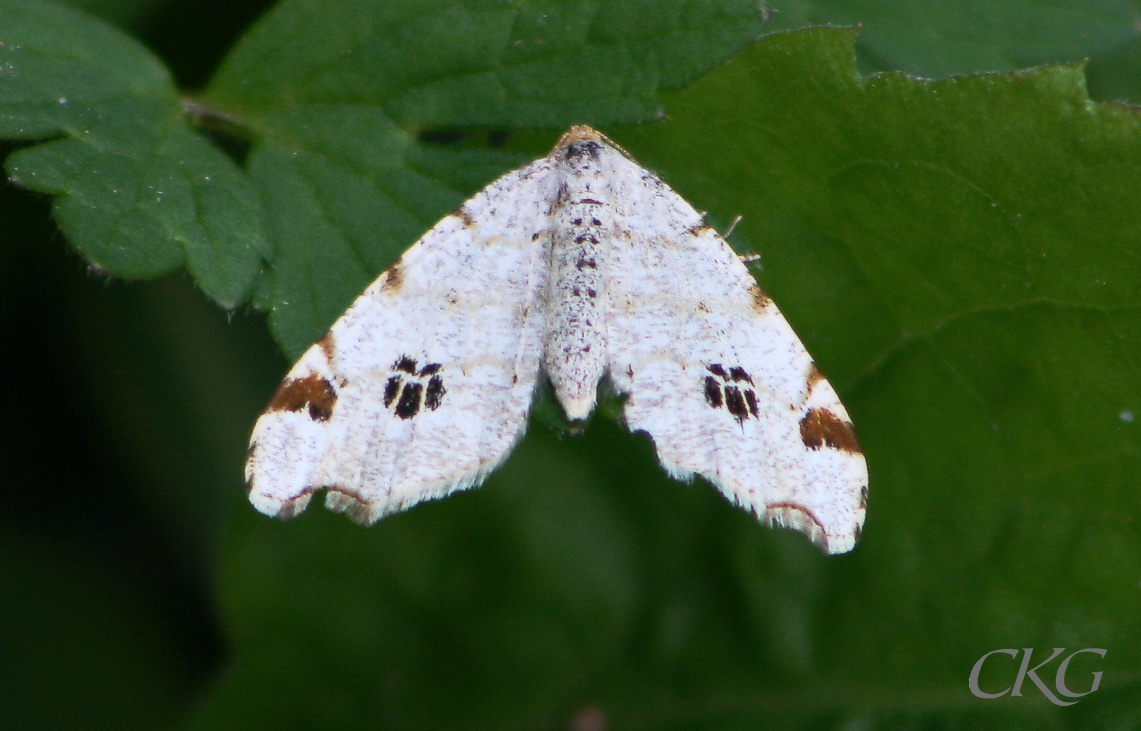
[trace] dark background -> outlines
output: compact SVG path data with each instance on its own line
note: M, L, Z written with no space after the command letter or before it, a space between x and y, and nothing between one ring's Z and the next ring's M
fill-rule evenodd
M221 475L216 454L232 451L286 366L259 313L244 309L230 315L207 302L184 274L149 282L123 283L90 271L53 226L49 198L5 185L0 192L0 371L8 396L0 420L0 608L0 728L146 728L180 714L224 664L228 650L211 589L212 554L226 507L243 498L240 450ZM183 90L203 86L229 47L272 2L195 1L86 4L88 9L134 33L166 62Z

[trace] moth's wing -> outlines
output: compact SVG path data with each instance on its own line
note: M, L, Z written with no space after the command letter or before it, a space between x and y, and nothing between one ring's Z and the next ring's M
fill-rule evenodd
M523 432L539 369L543 323L536 301L542 290L546 269L552 177L545 158L497 180L431 229L353 303L325 336L299 359L254 428L246 471L251 503L265 514L288 517L305 509L313 492L327 489L326 506L366 523L416 503L476 485L505 458Z
M616 238L608 283L608 326L609 370L615 388L628 395L623 416L631 430L649 432L663 466L674 477L687 480L695 473L705 477L734 502L750 510L768 524L799 529L826 552L839 553L852 549L863 525L868 481L866 466L847 413L830 384L818 373L809 354L771 300L763 294L736 254L685 200L636 164L624 159L630 171L615 175L617 226L626 233Z

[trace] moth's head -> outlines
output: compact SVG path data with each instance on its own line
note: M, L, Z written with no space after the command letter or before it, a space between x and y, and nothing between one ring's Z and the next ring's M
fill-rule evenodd
M584 125L577 125L571 127L567 132L563 134L555 146L554 150L558 151L581 142L609 142L605 137L591 127Z
M630 157L626 151L609 139L591 127L583 125L577 125L571 127L558 141L552 151L552 156L561 156L567 158L586 156L597 158L605 146L617 151L630 160Z

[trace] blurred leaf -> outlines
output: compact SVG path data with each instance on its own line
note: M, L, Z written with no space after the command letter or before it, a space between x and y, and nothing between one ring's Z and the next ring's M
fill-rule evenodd
M887 0L774 0L771 30L796 29L810 24L859 26L861 30L856 47L858 63L865 72L898 70L919 76L935 78L952 75L1009 70L1048 63L1092 60L1089 71L1097 98L1128 98L1141 103L1141 84L1129 63L1141 41L1141 10L1135 0L1097 0L1079 3L1051 0L999 0L983 3L972 0L914 0L906 3Z
M855 553L834 559L817 554L799 534L763 530L706 486L671 483L655 466L649 441L597 418L583 438L562 440L538 428L486 487L361 529L319 511L285 525L242 511L234 524L223 567L223 598L240 660L229 680L196 723L197 728L373 727L560 728L584 709L599 707L616 728L875 728L926 727L1079 728L1129 723L1138 708L1141 622L1135 610L1141 575L1138 486L1141 340L1141 204L1132 192L1141 157L1141 121L1132 110L1089 103L1076 65L928 83L894 73L860 79L853 64L855 33L823 29L769 37L687 89L663 95L670 122L610 133L716 222L744 214L734 242L763 253L761 279L825 370L841 386L868 455L872 478L868 525ZM1035 690L994 704L973 699L965 682L977 657L1001 647L1107 647L1104 663L1081 665L1081 674L1104 669L1103 688L1070 710L1054 707Z
M67 4L95 16L120 28L138 28L157 14L178 0L64 0Z
M812 21L863 25L856 47L867 61L884 69L899 70L923 76L939 76L1004 70L1060 61L1104 56L1120 50L1138 37L1137 24L1141 14L1132 0L1093 0L1081 3L1058 2L1054 0L1002 0L985 4L963 0L948 2L925 1L901 3L888 0L822 0L813 4Z
M46 141L10 155L5 165L12 179L29 188L58 196L52 209L58 224L73 245L99 270L128 279L154 277L186 264L206 294L228 309L245 300L268 250L255 191L233 162L182 123L180 103L164 69L142 46L110 27L66 7L33 0L0 0L0 54L4 69L0 79L0 137Z
M1098 99L1109 99L1135 105L1141 104L1141 37L1123 48L1118 52L1095 60L1087 66L1087 80L1091 96Z

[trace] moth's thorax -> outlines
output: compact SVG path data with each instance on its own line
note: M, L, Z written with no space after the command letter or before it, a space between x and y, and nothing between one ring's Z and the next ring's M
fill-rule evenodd
M597 385L605 371L607 359L606 287L607 259L615 234L607 156L617 154L594 141L571 143L557 154L557 174L559 178L559 191L552 204L551 218L552 228L550 275L545 293L546 313L546 336L544 340L544 366L566 415L574 421L586 418L595 405Z

